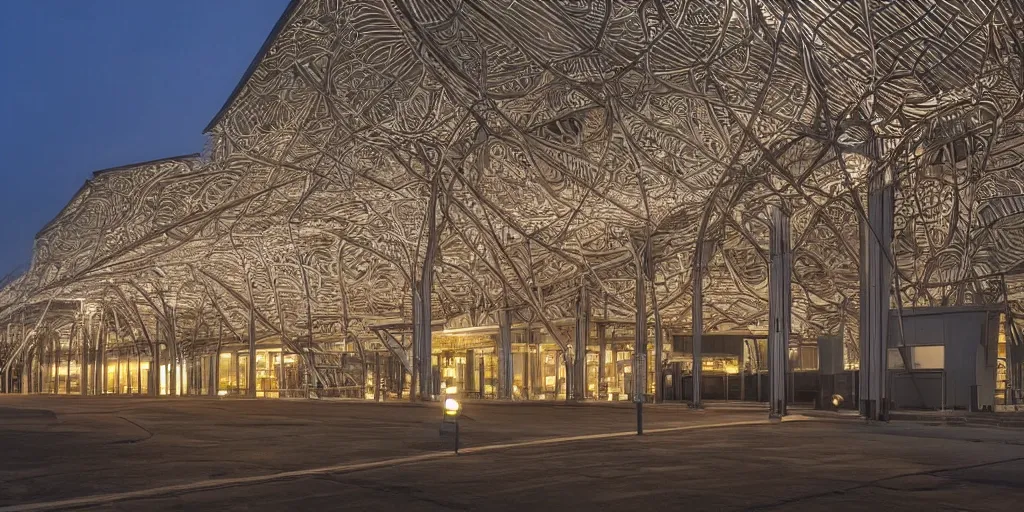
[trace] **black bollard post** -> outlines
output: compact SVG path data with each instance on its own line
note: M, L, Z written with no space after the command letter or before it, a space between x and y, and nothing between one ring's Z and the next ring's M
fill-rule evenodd
M637 418L637 435L643 435L643 402L641 401L636 402Z

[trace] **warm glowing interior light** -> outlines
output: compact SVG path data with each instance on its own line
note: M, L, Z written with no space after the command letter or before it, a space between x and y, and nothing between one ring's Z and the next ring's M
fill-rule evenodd
M457 387L453 386L446 388L446 394L456 394L457 392Z
M461 408L461 404L456 400L452 398L445 399L444 405L445 413L449 415L453 415L457 413Z

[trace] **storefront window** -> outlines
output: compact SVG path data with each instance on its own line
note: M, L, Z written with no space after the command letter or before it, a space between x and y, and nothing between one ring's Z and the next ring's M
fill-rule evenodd
M247 355L237 354L237 365L238 369L236 377L237 381L237 392L240 394L246 394L248 391L248 370L249 356Z
M234 359L233 353L221 353L218 358L218 395L226 395L235 391L236 387L236 382Z

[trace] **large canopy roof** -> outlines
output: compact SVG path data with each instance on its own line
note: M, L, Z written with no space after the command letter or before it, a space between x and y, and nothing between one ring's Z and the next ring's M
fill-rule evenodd
M572 316L581 289L588 290L598 318L631 318L635 275L647 271L665 324L688 330L694 262L705 262L705 329L755 329L767 317L767 205L778 205L792 215L794 328L799 336L841 332L856 340L860 225L869 179L889 179L896 187L895 297L903 306L1003 302L1020 311L1024 232L1024 65L1024 7L1016 0L884 1L693 0L587 1L296 0L292 2L232 97L207 128L212 143L204 155L166 159L96 173L58 216L38 234L31 270L0 292L0 317L14 319L25 307L55 299L79 299L108 309L129 338L161 329L198 348L220 328L242 336L252 310L261 337L328 342L361 338L374 324L411 322L413 288L428 257L431 210L438 239L432 314L454 327L494 323L494 311L510 306L521 320L546 324Z

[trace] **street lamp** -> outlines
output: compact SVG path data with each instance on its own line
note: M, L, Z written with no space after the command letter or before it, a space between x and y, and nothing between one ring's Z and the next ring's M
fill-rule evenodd
M444 437L446 433L454 434L454 452L458 455L459 443L459 426L458 419L461 414L462 406L461 402L455 398L448 397L443 401L443 412L440 433L441 437Z
M461 408L461 403L453 398L447 398L444 403L444 413L446 417L457 417Z

